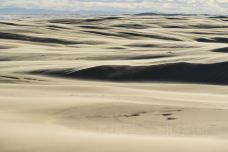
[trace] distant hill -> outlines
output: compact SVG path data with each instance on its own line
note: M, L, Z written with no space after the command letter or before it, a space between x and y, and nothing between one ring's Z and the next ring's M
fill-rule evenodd
M156 13L150 12L147 12L143 13L139 13L134 15L137 16L160 16L158 15L167 16L180 16L178 15L187 16L195 16L198 14L176 14L162 13ZM201 14L204 15L208 15L206 14Z

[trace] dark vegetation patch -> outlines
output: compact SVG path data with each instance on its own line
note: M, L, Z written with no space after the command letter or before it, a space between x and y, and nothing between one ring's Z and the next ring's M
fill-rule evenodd
M168 117L167 120L176 120L178 118Z
M148 112L137 112L139 113L127 114L119 116L121 117L137 117L143 115L141 114L146 114Z
M164 117L169 116L174 115L171 113L163 113L162 116L166 116Z

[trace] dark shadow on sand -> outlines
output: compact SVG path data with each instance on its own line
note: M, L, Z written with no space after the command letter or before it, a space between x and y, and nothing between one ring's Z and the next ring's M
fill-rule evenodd
M45 70L30 72L33 74L37 74L69 78L74 78L94 80L112 81L121 82L129 82L142 81L146 82L151 81L151 82L155 81L166 82L177 82L194 83L211 84L215 84L228 85L228 62L209 64L198 64L186 63L182 62L180 63L174 63L157 65L145 66L126 66L116 65L114 66L108 65L93 67L72 72L72 69L56 70Z

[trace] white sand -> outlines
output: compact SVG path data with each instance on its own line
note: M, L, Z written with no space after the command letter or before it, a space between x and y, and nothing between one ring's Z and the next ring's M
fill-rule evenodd
M13 25L0 23L0 110L0 152L77 152L149 152L153 151L162 152L228 152L228 93L226 69L225 65L220 69L211 65L226 62L228 58L226 51L228 46L226 40L217 40L220 42L197 42L198 38L214 39L212 37L220 37L227 38L228 23L222 19L217 19L202 17L193 17L170 19L163 17L134 17L127 16L120 18L94 21L83 19L77 19L65 21L59 20L55 21L26 19L19 21L10 21ZM138 66L148 66L184 62L199 65L204 64L212 77L205 82L200 79L191 79L191 76L181 80L177 77L170 79L169 74L160 81L156 80L139 81L134 73L128 78L118 72L122 68L116 65L127 65L133 69ZM106 69L101 68L97 72L89 71L89 75L76 73L81 70L86 70L92 67L98 67L103 65L117 68L109 74L108 81L103 81L104 77L96 75ZM138 72L143 79L150 71L143 73ZM176 73L181 74L185 71L177 67ZM113 81L117 76L121 76L121 81ZM179 26L179 28L164 28L168 26ZM87 31L103 32L103 34L91 33ZM128 76L130 71L123 70ZM118 35L124 31L126 35ZM197 34L191 32L202 32ZM88 25L96 28L87 27ZM125 32L137 33L130 34Z

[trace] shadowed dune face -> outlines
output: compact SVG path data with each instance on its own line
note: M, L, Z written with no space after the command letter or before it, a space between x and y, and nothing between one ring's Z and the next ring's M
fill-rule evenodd
M88 42L80 42L67 40L55 38L51 38L37 37L25 35L20 34L8 33L0 32L0 39L13 40L29 41L32 42L47 43L52 44L50 43L59 44L63 44L67 45L72 44L95 44L100 42L93 41L95 42L90 41L92 42L86 41Z
M121 17L96 17L98 18L94 18L80 19L53 19L49 20L50 23L54 23L67 24L78 24L82 23L86 24L91 23L101 22L105 21L109 21L121 19Z
M35 74L37 73L46 75L63 77L74 78L88 79L95 80L122 81L155 81L174 82L197 83L213 84L217 84L228 85L228 73L226 72L228 69L228 62L223 62L225 63L203 64L177 63L163 64L159 65L147 66L101 66L75 71L72 69L68 70L46 71L42 71L32 72Z
M195 47L197 48L198 46L185 45L185 44L182 45L174 43L165 43L157 44L153 44L147 43L149 44L143 43L133 43L135 44L131 44L125 45L129 47L144 48L168 48L166 49L171 48L195 48Z
M13 26L20 26L18 27L23 26L27 26L25 25L20 24L9 22L0 22L0 24L4 25Z
M228 53L228 47L223 47L225 48L219 48L212 51L214 52L219 52L224 53Z
M143 33L129 32L112 33L106 32L90 31L89 31L83 31L85 32L99 35L108 36L116 37L131 39L136 39L147 38L151 38L165 40L182 41L181 40L174 38L159 35L147 34Z
M215 43L228 43L228 38L224 37L215 37L213 38L208 39L206 38L201 38L197 39L197 41L202 42Z
M79 44L73 41L68 41L59 39L51 38L47 38L35 37L24 35L11 33L7 33L1 32L0 35L0 39L18 40L27 41L35 42L48 43L66 44Z
M146 26L142 24L133 24L135 23L131 24L130 23L128 24L117 24L112 26L115 27L125 28L130 29L128 28L132 29L145 29L150 27L148 26Z

